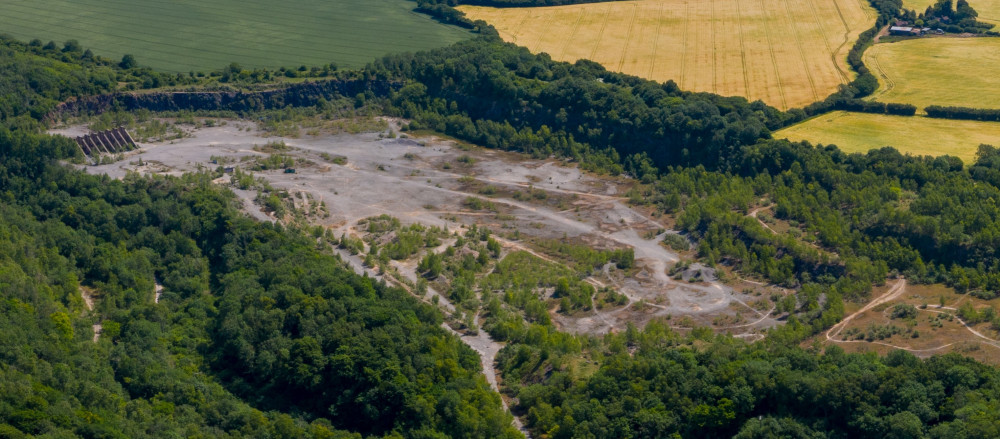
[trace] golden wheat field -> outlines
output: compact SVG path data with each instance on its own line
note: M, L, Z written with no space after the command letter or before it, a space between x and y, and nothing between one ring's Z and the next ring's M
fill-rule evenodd
M979 15L978 20L995 24L1000 24L1000 0L968 0L969 4L977 11ZM903 8L914 10L919 14L924 12L927 7L937 2L937 0L903 0Z
M815 117L806 121L775 132L773 136L779 139L786 138L793 141L808 141L814 144L835 144L844 152L863 152L891 145L901 152L916 155L952 155L960 158L967 164L972 163L979 146L984 143L1000 147L1000 123L882 115L836 111Z
M921 109L930 105L957 106L983 108L1000 108L1000 77L995 73L1000 65L1000 38L926 38L876 44L864 53L865 64L878 76L880 87L873 97L879 101L913 104Z
M854 77L846 63L846 55L859 34L873 25L876 15L865 0L640 0L551 7L519 8L459 7L470 19L482 19L496 27L504 39L526 47L534 52L546 52L556 60L571 61L588 59L601 63L609 69L660 81L673 80L683 89L758 99L782 109L800 107L824 98Z

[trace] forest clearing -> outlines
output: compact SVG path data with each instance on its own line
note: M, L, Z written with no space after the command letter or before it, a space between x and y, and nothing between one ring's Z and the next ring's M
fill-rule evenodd
M520 8L458 7L472 19L482 19L497 28L502 38L537 52L545 52L557 60L573 62L581 58L596 61L609 69L659 81L673 80L681 89L758 99L781 109L801 107L824 98L855 77L846 62L847 53L861 32L871 27L875 20L875 13L865 1L839 0L828 2L795 2L784 0L641 0L564 6Z

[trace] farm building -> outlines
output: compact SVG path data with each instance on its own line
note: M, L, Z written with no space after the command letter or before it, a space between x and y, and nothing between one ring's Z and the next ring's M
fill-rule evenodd
M892 26L889 30L890 34L900 36L917 36L921 35L921 29L908 26Z

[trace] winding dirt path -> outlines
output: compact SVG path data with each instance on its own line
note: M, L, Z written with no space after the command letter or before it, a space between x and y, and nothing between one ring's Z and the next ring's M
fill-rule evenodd
M917 349L879 341L855 340L841 340L835 339L848 323L857 316L875 307L889 302L899 297L905 291L906 281L901 277L897 283L884 294L830 328L825 334L827 341L835 343L862 343L879 345L907 351L915 353L934 352L954 345L954 342L931 348ZM956 314L955 317L961 325L971 333L982 340L978 342L1000 349L1000 340L990 338L971 327ZM940 314L953 314L939 309L955 311L954 307L938 307L938 309L917 309L921 311Z
M847 342L842 340L837 340L833 337L837 336L849 322L859 315L877 306L890 301L898 297L905 291L906 281L904 277L900 277L894 286L889 289L886 293L872 301L854 313L848 316L827 330L825 334L827 341L836 342Z
M764 206L758 207L753 210L747 215L757 220L761 226L775 234L779 233L773 229L762 220L758 218L758 213L763 210L771 208L773 205Z
M444 322L441 327L459 337L461 341L475 351L480 357L483 375L493 390L499 393L498 377L499 373L494 366L498 352L503 348L504 344L496 341L483 329L476 314L473 320L476 331L475 335L460 333ZM341 255L349 267L359 274L366 274L374 278L402 288L425 303L435 305L429 298L437 296L438 300L436 305L450 312L456 309L453 303L445 296L428 286L428 294L421 296L404 282L389 273L380 274L362 264L360 256L351 254L345 250L332 245L334 251ZM404 264L394 261L390 264L397 269L400 275L415 283L418 275L414 264ZM513 415L513 424L527 438L531 438L530 433L518 417ZM549 259L535 253L522 245L494 236L495 239L504 241L517 248L526 250L543 259ZM448 247L449 243L445 243L429 251L435 253L441 253ZM348 223L337 229L349 234L353 226ZM508 404L501 394L501 401L504 409L510 413Z
M979 332L970 326L962 319L958 316L954 315L958 322L962 324L967 330L976 336L987 341L983 343L988 344L998 348L1000 348L1000 340L990 338ZM924 309L920 311L922 311L940 314L952 314L947 312L928 309Z
M79 292L87 311L93 311L95 303L95 298L90 290L82 286L79 287ZM92 342L97 343L103 328L102 323L96 323L92 325L93 337Z

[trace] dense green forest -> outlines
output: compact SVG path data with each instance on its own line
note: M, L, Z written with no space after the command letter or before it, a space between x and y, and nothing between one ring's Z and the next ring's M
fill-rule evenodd
M777 111L760 102L749 103L744 99L680 91L672 81L663 84L607 71L595 62L583 61L572 64L552 61L547 55L534 55L520 47L485 38L457 44L437 51L383 58L366 69L366 74L377 78L409 80L409 84L393 95L392 110L400 115L415 120L411 128L441 131L491 148L512 149L544 157L554 153L575 158L585 163L612 168L624 157L644 154L659 166L676 165L716 164L740 147L750 145L798 116Z
M544 344L510 346L501 352L500 365L506 378L520 383L509 385L534 432L554 438L587 437L623 438L627 437L848 438L992 438L1000 434L996 420L1000 417L1000 375L996 369L952 353L922 361L904 351L895 351L886 356L846 354L837 346L827 347L824 353L768 343L747 346L728 337L711 335L711 331L698 331L683 337L662 324L652 323L642 331L631 328L623 334L611 335L584 347L588 359L597 364L596 370L572 355L560 355L556 346Z
M131 176L123 181L88 175L56 163L79 153L69 139L36 134L25 129L0 128L0 286L0 387L0 430L5 438L39 434L49 437L379 437L517 437L496 396L481 376L478 355L440 327L441 313L401 291L355 275L303 231L252 221L237 210L232 193L212 185L208 174L172 178ZM2 60L14 77L3 78L9 83L32 82L37 85L16 97L34 99L43 110L57 99L104 90L101 73L109 70L77 64L54 70L52 58L10 51ZM95 297L94 310L86 308L81 291ZM153 294L156 280L165 288L157 303ZM95 343L93 323L103 327ZM27 107L24 114L37 114L38 108Z
M996 437L1000 408L998 369L953 354L922 361L902 351L883 357L797 347L803 339L841 319L845 300L863 300L874 285L897 273L917 282L943 282L989 299L999 292L1000 151L984 146L975 164L948 157L908 157L890 148L863 154L844 154L834 147L770 140L770 131L806 116L804 111L782 112L761 103L679 90L673 82L662 84L608 72L592 62L559 63L488 36L427 53L386 57L358 72L338 72L338 78L400 84L346 97L411 120L409 129L434 130L489 147L570 159L595 172L631 174L642 183L632 197L676 218L678 226L696 240L701 259L800 291L785 325L753 345L700 328L679 335L660 322L607 337L574 336L554 330L539 302L514 289L504 298L523 314L485 302L487 329L509 342L498 358L507 391L533 434L553 437ZM441 328L442 314L399 290L350 273L325 247L301 229L254 222L237 212L232 194L211 184L208 173L177 178L130 176L122 181L87 175L57 163L77 154L70 140L38 134L44 116L60 101L169 77L90 58L71 43L63 49L7 41L0 52L0 100L4 121L0 134L0 287L0 432L12 438L28 435L103 437L189 436L198 437L517 437L498 399L480 375L478 356ZM499 253L486 233L464 245L480 254L455 263L427 260L424 273L446 273L457 280L449 294L461 301L468 295L461 274L485 270ZM514 259L496 264L501 274L564 289L564 312L594 305L575 293L570 273L557 270L535 280ZM772 234L746 213L769 205L777 218L797 225L800 236ZM595 261L628 265L632 255L594 255ZM511 289L506 278L497 275L486 280L499 293ZM385 248L385 258L412 253L411 244ZM80 290L96 297L95 310L86 309ZM158 303L152 297L156 281L165 287ZM93 324L103 325L96 343Z
M5 389L0 418L21 432L35 434L72 433L90 437L169 435L274 435L288 437L354 432L375 436L399 432L408 437L496 437L513 434L509 419L480 375L478 356L440 328L441 314L404 293L351 273L303 232L251 221L234 208L231 194L211 185L207 174L178 179L131 177L122 183L69 170L50 162L76 151L70 140L0 131L4 194L2 217L4 255L2 371ZM94 312L85 311L78 289L93 290L97 303ZM165 289L159 303L153 303L153 279L160 279ZM97 343L92 342L91 322L105 327Z
M992 32L993 24L977 21L978 13L966 0L940 0L927 7L925 11L907 11L905 18L917 26L924 26L952 33L961 33L965 32L982 34L999 35L995 32Z

